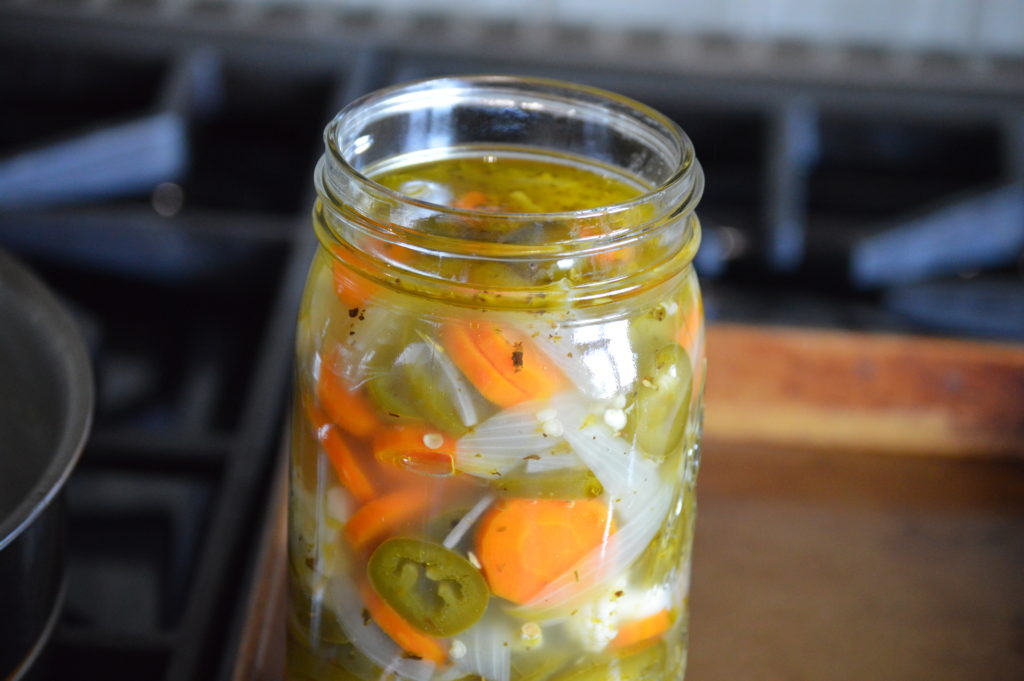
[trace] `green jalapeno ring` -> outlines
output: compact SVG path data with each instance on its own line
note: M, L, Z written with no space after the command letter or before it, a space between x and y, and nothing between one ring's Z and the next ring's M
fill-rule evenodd
M408 538L392 538L381 544L370 557L367 568L370 581L374 589L389 605L412 625L427 634L442 637L451 636L471 627L485 612L490 596L487 584L480 572L466 559L439 544Z

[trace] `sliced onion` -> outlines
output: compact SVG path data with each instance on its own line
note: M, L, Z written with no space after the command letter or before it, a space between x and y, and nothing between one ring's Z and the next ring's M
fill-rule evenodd
M600 423L592 423L582 428L569 430L564 434L565 440L571 445L574 452L600 481L616 511L627 521L640 512L648 502L651 490L662 484L657 464L645 456L634 446L623 439L614 435L607 427Z
M480 477L491 478L502 475L526 463L525 457L537 455L541 458L552 455L551 450L562 443L562 438L545 435L538 414L552 409L561 423L563 433L578 428L583 410L576 403L580 399L578 395L563 394L549 399L523 403L502 411L479 424L471 432L460 439L456 447L456 469Z
M525 472L528 474L540 474L555 471L578 468L582 468L582 464L579 458L575 453L570 452L565 454L553 453L534 459L529 459L526 461Z
M466 654L453 662L457 668L467 674L477 674L486 681L509 681L511 669L511 647L514 640L514 632L508 621L492 607L474 626L456 637L466 645Z
M467 532L486 510L494 500L494 495L487 495L481 499L462 517L445 538L442 543L445 548L450 549L454 547L460 542Z
M412 681L430 681L433 675L435 666L432 662L404 658L402 649L373 621L364 622L363 613L363 602L358 591L346 575L338 574L330 579L328 586L328 596L331 601L331 608L337 615L340 626L348 639L361 653L382 668L384 675L392 673Z
M561 330L560 335L550 334L540 334L534 340L555 364L574 382L579 392L591 398L608 399L621 392L635 380L637 374L635 359L629 334L628 320L620 320L598 325L587 325Z
M378 365L381 361L380 354L394 339L405 322L400 316L378 305L368 307L362 311L361 318L353 327L353 334L336 344L338 364L331 368L345 383L351 389L356 389L372 378L376 377L382 369Z

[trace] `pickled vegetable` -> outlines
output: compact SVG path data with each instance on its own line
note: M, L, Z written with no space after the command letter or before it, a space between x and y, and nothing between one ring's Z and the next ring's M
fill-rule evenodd
M438 544L405 538L393 538L380 545L374 552L368 563L369 576L375 590L386 602L415 627L431 635L444 637L456 634L472 626L483 614L487 607L489 596L487 584L478 570L463 557Z
M692 367L686 351L676 343L660 348L643 366L627 435L633 435L643 451L661 460L671 451L676 450L682 439L689 417L689 406L692 390Z
M700 296L691 267L638 289L612 315L575 302L579 285L651 269L665 257L661 246L639 240L600 250L620 230L648 218L641 207L579 221L532 222L529 213L575 211L631 201L647 189L643 182L592 163L527 151L469 149L424 162L392 163L365 171L379 183L423 201L457 208L425 218L416 228L440 238L478 239L491 245L544 245L565 240L585 240L595 251L568 258L505 259L482 252L471 258L441 258L403 243L360 243L322 248L313 265L300 321L292 473L290 565L292 588L288 678L360 681L392 678L410 681L652 681L679 676L686 624L684 599L693 521L703 334ZM443 277L453 288L429 299L426 284L397 267L368 277L376 259Z
M482 520L477 540L478 555L492 590L497 595L517 603L525 603L553 580L572 568L578 560L599 545L612 528L608 508L600 501L586 500L568 502L542 499L508 499L500 503Z
M564 469L545 473L505 476L495 484L495 489L504 496L534 498L560 499L566 500L598 498L604 491L600 482L590 470Z
M614 655L602 655L577 666L570 671L554 677L553 681L606 681L611 678L621 681L659 681L668 676L663 676L666 654L663 646L657 645L622 657Z

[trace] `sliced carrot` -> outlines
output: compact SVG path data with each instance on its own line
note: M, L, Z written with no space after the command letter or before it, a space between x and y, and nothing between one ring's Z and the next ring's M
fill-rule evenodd
M360 592L370 616L383 631L408 654L440 665L444 663L447 657L444 647L440 641L416 629L379 596L367 582L360 585Z
M608 266L633 259L635 255L635 247L631 246L627 246L618 249L601 252L592 256L595 261L603 265ZM582 237L586 237L600 235L605 232L598 225L590 224L581 227L578 234Z
M535 596L550 582L568 571L582 558L602 543L607 532L612 533L607 506L599 500L562 501L558 500L513 498L500 503L490 510L482 521L476 537L477 556L493 593L516 603L525 603Z
M332 250L338 258L331 263L336 295L346 308L352 309L365 307L368 299L372 297L379 288L376 284L357 273L347 262L347 257L341 249L337 248Z
M609 644L612 649L624 649L659 636L669 629L671 625L671 619L669 611L665 609L646 617L629 622L621 626L616 636Z
M474 190L466 193L459 197L452 203L452 207L464 210L476 210L488 207L490 203L488 197L482 192Z
M431 500L431 490L426 488L411 488L390 493L367 502L352 515L345 527L345 535L352 547L358 550L368 548L404 523L422 514Z
M677 342L685 349L692 359L703 351L703 347L698 347L698 342L700 338L701 326L704 322L703 300L698 293L696 302L688 307L685 316L684 323L677 337ZM700 362L696 368L692 382L692 394L691 399L696 400L703 385L704 362Z
M321 435L321 442L333 466L340 481L358 502L363 503L368 501L376 496L376 489L374 485L336 427L330 425L325 428Z
M688 353L692 353L694 349L695 343L703 318L703 304L702 299L698 296L696 302L688 306L685 315L684 323L679 332L677 339L678 343L686 349Z
M442 330L442 340L456 365L485 397L499 406L508 407L527 400L550 397L565 385L565 379L556 366L524 335L513 329L502 328L490 323L451 323Z
M532 343L528 337L514 329L502 328L492 324L484 324L470 328L470 335L481 354L511 383L530 399L540 399L552 396L565 384L565 380L559 369L551 362L549 358Z
M345 307L349 309L365 308L368 300L384 291L383 287L361 273L367 269L377 274L382 274L381 265L373 260L377 258L398 263L408 263L416 257L416 251L403 245L377 242L365 247L370 255L357 264L357 256L339 246L332 247L331 251L335 257L331 264L336 295Z
M317 398L330 420L345 430L358 437L366 437L379 426L379 421L369 401L359 392L349 390L331 368L337 361L337 352L331 352L322 366L317 385Z
M475 344L469 325L452 323L442 328L442 341L452 360L460 370L488 400L502 407L512 406L528 399L527 395L509 381L481 352Z
M453 475L455 471L454 464L455 445L454 440L438 431L419 424L397 426L380 431L374 439L373 450L375 458L382 463L400 467L419 473L442 476Z
M317 438L332 464L339 480L359 503L364 503L376 496L376 488L364 466L355 455L336 426L328 422L324 413L311 402L307 401L307 417L316 434Z

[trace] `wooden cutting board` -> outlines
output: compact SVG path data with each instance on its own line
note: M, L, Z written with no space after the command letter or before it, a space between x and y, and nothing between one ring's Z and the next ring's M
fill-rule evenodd
M984 343L718 324L708 331L709 377L692 586L689 681L784 680L847 681L1018 681L1024 677L1024 347ZM235 669L235 679L282 679L285 589L285 477L282 463Z

